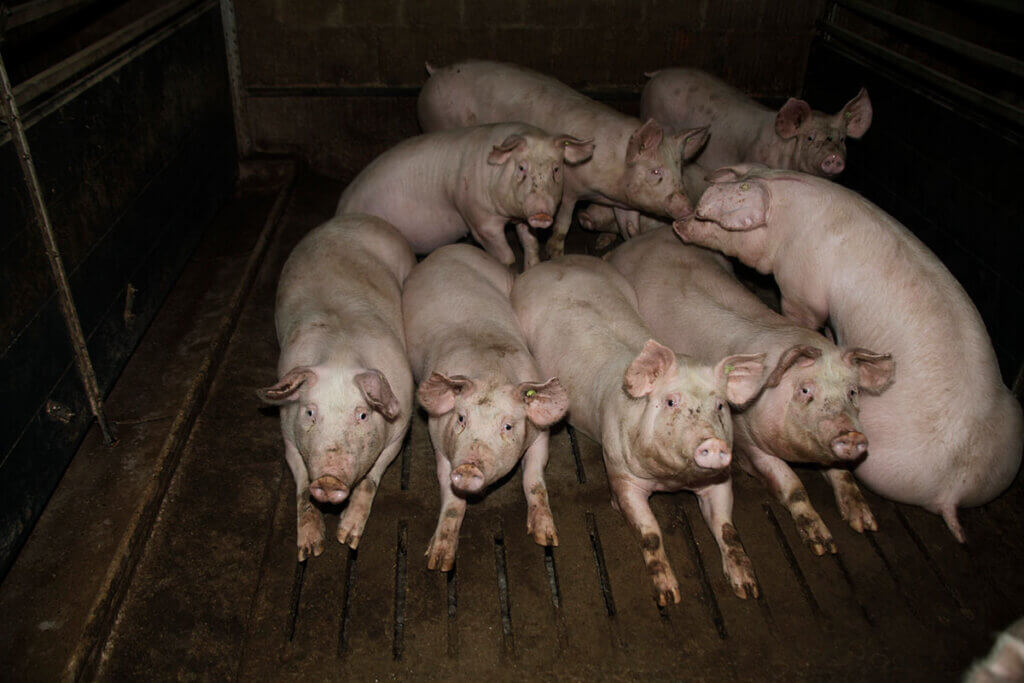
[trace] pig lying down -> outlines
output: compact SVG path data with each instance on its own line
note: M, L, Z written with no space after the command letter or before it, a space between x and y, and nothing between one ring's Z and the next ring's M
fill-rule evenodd
M284 266L278 286L275 319L281 353L278 364L278 382L257 392L265 402L279 406L286 459L297 486L298 560L322 554L325 528L321 512L310 502L310 496L322 503L348 503L338 524L337 540L357 548L382 474L400 450L411 419L413 384L405 349L401 309L401 286L416 261L404 237L389 224L369 215L338 216L312 231L297 245Z
M470 234L493 256L508 266L516 259L505 237L505 224L515 220L527 267L539 260L537 241L528 228L549 228L561 202L566 165L581 164L592 156L594 145L567 135L551 135L533 126L517 123L503 123L422 135L405 140L374 160L347 186L338 203L337 214L360 212L378 216L392 223L406 237L416 253L427 253Z
M890 351L899 370L899 380L881 396L862 396L861 421L870 439L870 455L856 470L856 477L883 496L941 514L957 540L966 540L956 515L957 506L977 506L991 501L1010 485L1020 465L1024 428L1020 405L1003 384L993 348L980 315L962 287L931 251L900 223L852 191L814 176L760 168L719 169L699 203L695 218L676 225L682 239L720 250L765 273L773 272L782 294L783 313L813 330L829 320L839 345Z
M548 427L561 419L568 407L568 398L557 378L544 379L527 347L509 300L513 279L508 270L477 247L459 244L440 248L415 267L407 280L402 300L410 359L419 386L417 398L428 414L428 427L436 458L441 495L441 514L427 553L429 569L450 570L455 562L459 531L467 508L466 496L479 495L523 459L523 486L528 504L527 532L541 545L559 544L543 477L548 457Z
M612 267L595 257L573 255L543 263L518 277L511 298L528 342L544 373L557 375L569 394L569 423L601 443L614 506L638 532L643 556L661 605L680 602L679 587L665 551L661 530L647 500L653 492L689 489L697 493L701 511L721 551L724 572L735 594L742 598L759 596L754 571L731 520L732 496L730 473L732 430L728 403L742 404L754 397L762 385L763 355L728 356L712 367L675 353L654 340L636 310L636 299L630 286Z
M754 348L767 352L766 367L772 369L758 398L733 416L737 459L743 469L764 481L773 495L789 510L803 539L815 554L838 551L830 532L811 504L803 485L785 461L817 464L832 486L841 515L856 531L877 530L877 524L849 469L867 453L869 444L859 421L859 396L862 390L875 395L886 389L893 378L892 357L857 348L840 348L813 330L802 327L769 309L733 276L727 261L715 252L682 244L670 228L666 227L630 241L614 250L608 262L625 276L636 292L640 313L657 337L668 342L673 350L706 362L715 362L722 353L738 353Z
M613 207L618 214L617 222L633 235L639 228L639 211L678 220L692 213L692 205L687 198L681 166L697 154L707 140L707 128L696 128L669 135L654 121L643 122L597 102L554 79L516 65L481 61L467 61L443 68L427 67L431 75L419 94L418 110L421 126L428 131L504 121L523 121L547 130L568 131L595 141L594 157L590 162L567 169L563 196L546 249L549 256L561 256L576 201L592 201Z
M711 137L698 162L710 169L747 162L761 163L773 168L796 170L827 177L836 176L844 170L846 161L845 137L860 138L870 127L873 111L867 92L863 87L835 116L812 110L804 100L790 98L778 112L774 112L722 81L700 70L685 68L673 68L654 72L643 90L641 100L641 117L652 118L671 130L680 130L697 126L710 126Z

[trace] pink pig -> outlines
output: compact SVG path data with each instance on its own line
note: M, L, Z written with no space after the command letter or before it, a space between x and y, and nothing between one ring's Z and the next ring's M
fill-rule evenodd
M783 314L814 330L829 320L839 345L889 350L899 369L899 381L881 396L863 396L860 418L871 440L870 456L855 470L859 479L880 494L897 501L919 505L942 516L958 541L966 540L956 513L958 506L977 506L991 501L1010 485L1020 465L1024 428L1020 405L1003 383L992 345L979 313L965 291L933 253L906 228L855 192L821 178L793 172L743 166L717 170L692 219L675 225L683 240L718 249L765 273L773 273L781 291Z
M867 92L863 87L835 116L812 110L806 101L790 98L778 112L774 112L717 78L697 69L671 68L652 73L641 97L641 116L652 118L674 131L703 125L710 126L711 137L698 162L710 169L747 162L761 163L773 168L791 169L827 177L836 176L844 170L846 161L845 137L860 138L870 127L873 111Z

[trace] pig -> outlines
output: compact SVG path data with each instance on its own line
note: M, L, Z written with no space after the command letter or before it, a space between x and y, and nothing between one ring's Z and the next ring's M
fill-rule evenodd
M814 110L803 100L790 98L777 113L758 103L738 90L709 74L693 68L671 68L651 73L641 96L641 116L652 118L673 131L701 125L710 126L711 137L700 158L700 163L711 169L754 161L775 168L794 170L826 177L835 177L844 170L846 161L845 138L861 138L871 125L873 110L867 91L863 87L835 116Z
M561 256L577 200L592 201L614 207L620 226L639 226L638 210L669 218L682 218L693 212L680 167L699 153L709 137L706 126L667 135L662 126L652 120L644 122L620 113L585 96L557 80L516 65L482 61L467 61L443 68L426 67L430 75L418 98L419 123L427 131L517 119L550 130L570 130L595 141L594 158L588 163L567 169L563 197L545 250L549 257Z
M963 683L1010 683L1024 680L1024 618L1020 618L1000 633L988 656L982 660L974 662L963 678Z
M400 451L412 416L413 380L406 354L401 305L401 286L416 262L407 241L393 226L376 217L355 214L335 217L307 234L292 251L283 268L277 291L275 321L281 351L278 363L278 382L257 392L262 401L280 407L280 421L286 458L296 484L298 560L322 554L326 528L321 514L309 498L328 505L348 502L337 527L337 539L353 549L358 547L381 476Z
M511 300L531 350L545 373L557 375L569 394L569 423L602 445L613 505L639 534L642 552L660 606L680 602L679 586L664 548L661 530L647 500L653 492L689 489L697 493L701 511L720 548L724 573L738 598L758 597L759 591L753 568L731 519L732 495L730 472L732 428L728 404L744 404L760 391L764 355L732 355L711 366L675 353L655 339L638 314L636 298L628 283L608 264L591 256L569 255L540 264L516 278Z
M818 329L829 319L837 344L890 351L899 368L899 380L881 396L862 396L860 420L871 440L871 455L856 468L855 475L871 489L890 499L920 506L942 516L954 536L963 543L966 539L956 513L959 506L979 506L992 500L1010 485L1019 467L1024 436L1024 420L1019 403L1002 382L993 348L980 314L962 287L933 253L903 225L853 191L812 175L741 165L716 171L692 218L675 226L683 240L717 249L764 273L773 273L782 295L782 313L806 327Z
M416 396L428 415L428 427L435 454L441 497L441 515L426 553L428 568L449 571L455 561L460 528L467 508L466 497L477 496L523 460L523 488L528 504L527 531L539 545L558 545L558 539L543 476L548 456L549 426L561 420L568 407L568 396L555 376L544 380L528 349L509 300L513 279L509 270L475 246L460 244L440 248L417 265L408 279L403 295L403 310L411 365L419 386Z
M699 361L713 362L723 353L741 353L753 347L766 353L766 367L772 369L761 393L752 403L733 415L736 460L742 469L764 481L771 493L789 510L805 543L816 555L838 551L832 535L812 505L801 482L785 461L817 464L833 488L841 515L855 531L878 530L876 521L849 469L868 452L868 440L859 421L859 396L862 391L875 395L887 389L895 374L892 356L858 348L841 348L813 330L800 326L771 310L733 276L729 262L714 251L682 244L669 225L618 246L608 260L635 289L641 315L656 336L665 340L674 351L692 356Z
M538 241L529 228L550 228L563 193L565 167L586 162L593 153L594 145L568 135L551 135L535 127L520 123L502 123L433 133L407 139L375 159L347 187L340 198L336 213L361 212L381 217L396 226L409 241L416 253L424 254L471 234L489 253L505 265L512 265L516 258L505 237L505 223L515 221L524 252L524 264L528 267L539 260Z

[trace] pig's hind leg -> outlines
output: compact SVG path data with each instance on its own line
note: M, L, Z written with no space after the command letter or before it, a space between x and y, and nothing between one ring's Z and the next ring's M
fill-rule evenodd
M340 543L349 545L353 550L357 549L367 521L377 489L384 472L397 456L403 446L404 438L404 433L403 438L399 438L392 444L386 447L365 477L357 485L350 496L348 504L340 518L336 534Z
M714 535L722 556L723 571L734 593L742 599L759 597L759 590L752 563L747 555L731 518L733 504L732 483L730 479L724 482L707 487L696 492L703 517Z
M644 561L655 587L658 604L662 606L678 603L681 599L678 582L671 567L664 547L663 536L657 521L650 508L648 500L650 493L622 476L611 480L613 506L623 514L630 525L639 532Z
M857 485L851 472L846 469L823 469L823 474L833 488L837 505L843 519L847 521L854 530L861 533L866 530L877 531L877 523L861 491Z
M780 503L785 506L790 513L801 537L814 554L820 556L827 551L833 554L837 553L837 547L829 530L815 509L811 506L807 492L801 481L786 462L777 457L752 446L744 446L739 463L744 470L761 480Z
M315 557L322 554L325 535L325 526L322 514L313 504L310 499L308 471L295 445L286 437L285 442L285 457L293 476L296 486L297 510L297 535L298 557L299 562L305 561L311 555Z
M528 506L527 533L533 536L536 543L543 546L558 546L558 537L549 503L547 490L543 475L548 458L549 432L545 430L539 434L534 442L526 451L523 458L523 487Z
M441 511L436 529L426 552L428 569L433 570L450 571L455 562L460 530L467 507L466 500L457 496L451 488L451 465L447 458L439 452L435 452L437 463L437 472L441 493Z

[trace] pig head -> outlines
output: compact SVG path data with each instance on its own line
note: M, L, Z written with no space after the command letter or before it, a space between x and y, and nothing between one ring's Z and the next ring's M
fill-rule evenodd
M727 471L731 461L732 427L729 404L742 405L751 400L761 388L764 355L734 355L723 359L713 368L698 365L686 356L678 356L670 349L653 340L648 340L640 353L627 368L623 381L623 388L641 414L633 429L622 430L632 442L627 464L635 476L648 479L669 480L685 485L700 481L715 471Z
M859 421L859 395L862 390L875 395L882 393L893 381L894 365L891 355L875 353L861 348L840 349L822 339L822 345L797 344L784 351L765 382L765 388L758 401L744 412L742 421L751 438L758 446L789 461L815 463L828 466L859 461L868 452L868 441Z
M568 395L556 377L543 382L524 382L517 384L491 383L458 375L450 376L435 372L420 385L417 394L420 403L429 415L429 428L432 441L452 463L451 482L453 490L462 495L476 495L509 472L536 437L538 432L561 420L568 408Z
M502 143L493 147L487 158L488 164L501 167L500 171L494 178L489 189L496 206L507 216L521 218L535 228L551 227L563 194L564 164L576 165L591 159L594 147L591 141L580 140L567 135L553 136L509 135Z
M337 504L344 501L352 489L369 470L385 446L387 423L395 420L400 412L400 405L387 380L379 370L372 369L353 372L325 366L293 368L274 385L257 390L258 396L266 403L282 407L280 417L286 435L298 449L309 475L311 495L320 502Z
M858 94L846 104L840 112L831 116L811 109L807 102L791 97L777 113L775 120L775 131L781 143L793 145L788 161L787 168L825 177L833 177L844 171L846 158L845 137L859 138L867 131L871 123L873 110L867 91L862 87Z
M709 138L709 127L696 128L682 131L674 135L668 135L658 123L650 119L632 133L627 146L623 179L624 194L630 207L657 215L681 220L693 213L693 207L687 196L683 175L682 167L699 153Z

